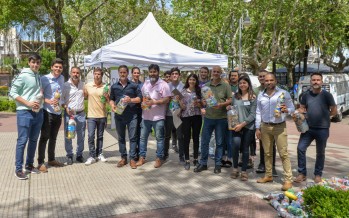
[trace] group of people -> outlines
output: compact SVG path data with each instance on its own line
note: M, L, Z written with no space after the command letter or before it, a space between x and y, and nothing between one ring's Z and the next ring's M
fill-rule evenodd
M211 71L206 67L201 68L198 75L192 73L185 79L185 83L181 83L181 71L176 67L164 73L163 79L160 78L160 67L154 63L148 67L149 77L143 83L140 79L141 73L139 67L133 67L129 77L129 68L124 65L119 66L118 71L119 79L110 88L102 82L103 72L99 67L93 70L94 81L84 85L80 78L80 69L76 67L71 68L69 81L65 82L62 74L63 64L61 59L55 59L52 64L50 73L39 78L38 72L41 62L40 56L32 54L29 58L29 68L24 69L14 81L12 85L10 95L16 100L18 136L16 151L16 176L20 179L27 179L27 173L47 172L45 161L46 145L48 141L48 166L60 167L65 165L55 160L55 148L57 135L61 124L63 110L65 130L69 119L74 119L76 123L77 146L76 151L76 161L90 165L98 161L106 162L107 158L103 154L103 135L107 118L107 103L115 113L114 118L121 158L116 167L122 167L128 164L134 170L147 162L147 144L150 133L154 131L156 142L156 156L154 167L159 168L169 158L170 140L172 134L172 149L178 152L179 162L183 164L185 170L189 170L192 164L195 172L199 173L208 169L208 160L210 155L214 155L214 173L221 173L222 166L232 166L231 178L247 181L250 156L256 155L256 143L255 136L260 140L261 158L257 171L266 175L256 181L260 183L273 182L276 147L281 159L284 171L284 183L281 190L286 190L292 187L292 182L301 182L306 180L306 150L312 141L316 140L315 182L320 182L324 166L326 142L329 135L330 117L336 115L336 105L331 94L322 89L322 75L316 72L311 75L312 88L303 95L300 104L299 112L306 114L309 130L301 134L297 149L298 155L298 176L293 180L288 151L286 117L293 114L295 110L290 94L278 86L275 75L265 70L260 71L258 77L261 85L254 89L248 75L244 73L230 72L227 80L222 79L222 67L214 66ZM227 111L234 107L238 113L238 123L228 130ZM73 154L72 139L65 138L65 148L67 155L66 165L73 165ZM206 101L201 90L204 86L211 91L216 101L213 105ZM85 163L83 155L86 124L87 122L89 155ZM38 148L38 166L34 168L34 157L40 130L41 134ZM23 154L28 141L28 146L25 167L23 172ZM193 160L190 161L189 147L191 139L193 140ZM126 129L129 137L129 153L126 144ZM84 99L88 102L88 112L86 117ZM214 153L212 149L210 144L215 144ZM214 137L216 143L211 143ZM43 101L39 99L41 93Z

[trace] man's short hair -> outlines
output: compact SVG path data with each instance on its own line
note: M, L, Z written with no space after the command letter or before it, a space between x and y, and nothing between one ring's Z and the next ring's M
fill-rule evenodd
M321 77L321 80L323 78L322 74L318 72L313 72L312 74L311 72L310 78L311 78L315 75L317 75Z
M156 64L153 64L149 65L148 69L149 71L153 69L159 72L160 72L160 69L158 65Z
M28 62L30 62L32 60L37 60L41 61L42 59L40 55L36 53L31 54L28 58Z
M276 75L273 73L269 72L264 76L271 75L272 75L277 82L277 80Z
M169 75L171 75L171 71L169 70L168 70L164 72L164 76Z
M75 66L74 65L71 69L71 71L74 69L78 69L80 73L81 71L81 69L79 67Z
M96 72L100 72L102 77L104 74L104 73L102 69L103 68L96 67L98 68L94 68L93 73Z
M265 69L261 69L260 71L259 69L259 73L265 72L266 73L271 73L269 71Z
M126 69L127 73L129 73L129 70L127 66L125 65L121 65L118 67L118 71L120 71L121 68L122 70L122 68Z
M63 60L59 58L56 58L52 61L51 66L51 67L56 64L61 64L63 67Z
M176 71L179 73L180 76L181 73L178 67L175 67L170 70L171 74Z

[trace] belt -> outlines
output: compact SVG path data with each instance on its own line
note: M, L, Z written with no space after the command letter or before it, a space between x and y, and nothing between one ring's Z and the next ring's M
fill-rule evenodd
M264 124L273 126L280 125L285 123L285 121L279 123L265 122L261 122Z
M80 111L77 111L74 113L79 114L84 112L84 110Z

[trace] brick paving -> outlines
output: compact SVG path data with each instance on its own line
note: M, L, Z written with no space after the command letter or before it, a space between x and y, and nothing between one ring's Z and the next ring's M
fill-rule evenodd
M147 157L148 161L144 166L134 170L128 166L121 168L116 168L116 164L120 159L114 131L108 130L104 136L104 153L110 160L106 163L99 162L90 166L76 163L62 168L50 168L47 174L30 175L30 179L20 182L14 175L14 158L17 135L16 130L16 117L12 115L0 114L0 151L1 155L0 182L0 217L127 217L273 217L278 216L274 209L261 199L262 195L271 191L279 191L282 183L281 177L275 178L274 182L269 184L257 184L255 180L259 177L253 170L249 170L249 181L245 182L229 179L230 169L223 168L221 174L217 175L213 173L213 161L209 160L209 170L196 175L192 170L186 172L178 162L178 154L170 153L170 159L159 169L153 168L156 147L154 140L150 137ZM334 122L331 127L331 135L327 148L327 154L324 173L324 177L348 175L349 144L346 140L349 126ZM287 122L288 130L289 151L294 175L296 175L297 158L296 150L299 136L292 122ZM57 140L56 152L57 160L65 162L65 156L63 131L60 131ZM312 181L312 175L315 159L315 146L311 145L308 149L308 181ZM280 177L282 170L281 160L277 158L276 166ZM87 139L86 138L84 157L88 157ZM296 187L305 186L304 182ZM73 142L74 148L77 142Z

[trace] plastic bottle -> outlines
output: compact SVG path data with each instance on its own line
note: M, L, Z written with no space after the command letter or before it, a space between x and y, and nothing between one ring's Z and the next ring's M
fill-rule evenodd
M119 114L120 115L123 113L128 104L129 103L124 102L124 98L127 96L122 96L124 97L120 99L116 107L115 113Z
M285 96L283 91L279 97L278 96L276 108L274 110L274 116L277 118L281 117L282 113L281 111L281 107L285 102Z
M194 93L192 96L191 94L191 99L190 106L192 109L193 110L194 110L196 101L197 101L197 97Z
M202 87L201 91L202 95L206 102L208 108L211 107L218 105L218 103L216 99L213 94L212 90L209 87L205 86L203 87Z
M39 94L34 97L34 101L39 103L40 106L42 104L43 96L41 92ZM40 107L36 109L32 108L32 111L38 113L40 111Z
M268 193L267 195L263 196L263 199L267 200L271 200L274 199L279 200L279 197L280 193Z
M298 131L301 133L304 133L308 131L309 129L309 127L306 120L304 115L298 112L300 111L296 110L294 114L295 123Z
M143 100L141 104L142 111L143 110L149 110L150 108L150 106L145 103L146 101L151 99L149 92L145 92L143 95Z
M54 94L54 98L57 100L59 100L61 95L58 89L57 89ZM59 104L58 103L55 107L54 105L54 111L56 112L60 112L61 110L61 108Z
M179 103L177 99L173 98L170 102L169 106L169 110L173 112L174 111L180 108L180 107Z
M238 112L235 107L236 106L232 106L231 105L230 110L227 111L228 128L229 130L233 130L235 127L235 126L239 124L239 121Z
M68 121L67 125L66 138L69 139L74 139L76 134L76 123L73 116L72 115Z
M105 96L103 95L107 93L108 93L109 89L109 83L106 83L104 87L103 88L103 94L100 98L100 99L103 104L106 103L106 99L107 100Z

